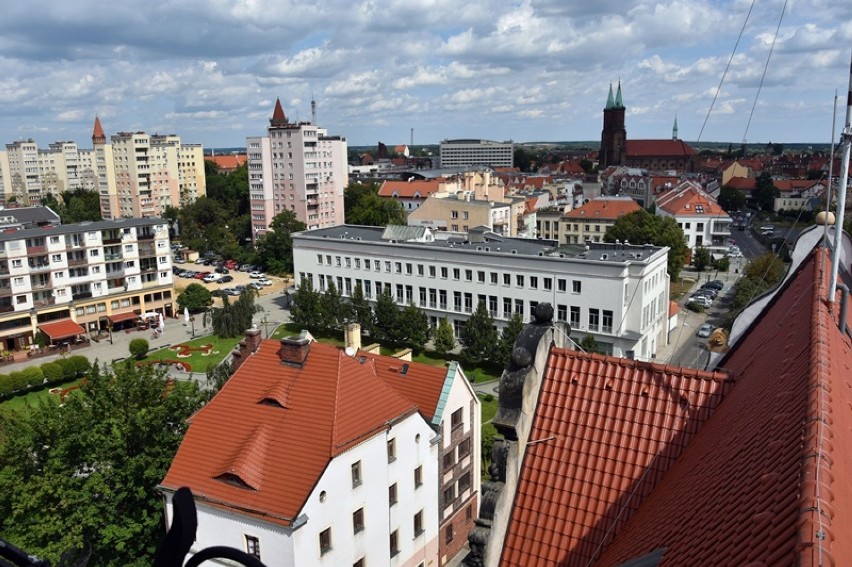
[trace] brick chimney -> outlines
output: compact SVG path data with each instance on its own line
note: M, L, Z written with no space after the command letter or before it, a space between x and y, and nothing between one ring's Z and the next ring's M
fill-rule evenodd
M361 328L359 323L347 323L344 328L344 347L348 349L350 347L356 352L361 349Z
M232 352L232 365L235 371L243 364L250 354L256 351L259 347L261 340L261 330L253 328L246 330L244 339L239 342Z
M302 367L307 359L310 349L310 339L301 337L288 337L280 340L280 345L279 355L281 363L284 364Z

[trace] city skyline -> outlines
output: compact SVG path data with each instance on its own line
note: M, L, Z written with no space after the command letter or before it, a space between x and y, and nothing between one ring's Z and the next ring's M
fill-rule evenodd
M608 0L581 7L552 0L505 3L483 0L460 5L443 0L422 3L320 2L313 6L270 1L101 4L81 0L72 6L46 0L8 6L0 26L0 143L33 137L42 148L52 141L70 140L88 148L96 114L108 136L124 130L179 135L184 143L200 143L207 147L243 147L246 137L264 133L278 96L290 121L311 121L311 97L317 101L317 124L355 146L405 143L430 144L453 138L529 141L599 140L608 87L622 82L628 138L669 138L677 116L680 138L695 142L751 4L746 0L669 0L658 3ZM708 142L830 143L834 93L841 93L837 119L842 122L852 40L852 4L844 0L789 1L749 129L745 131L784 1L755 3L727 77L700 140Z

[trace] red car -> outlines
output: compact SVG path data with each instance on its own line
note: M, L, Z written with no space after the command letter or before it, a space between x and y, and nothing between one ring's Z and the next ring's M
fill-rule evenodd
M228 260L224 263L224 267L228 269L229 270L235 270L238 265L236 261L234 260Z
M201 271L203 272L198 272L194 277L194 279L202 279L208 275L212 274L211 273L210 271Z

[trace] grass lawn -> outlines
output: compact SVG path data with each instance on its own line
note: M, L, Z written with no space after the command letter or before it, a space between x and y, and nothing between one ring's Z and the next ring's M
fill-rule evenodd
M485 400L485 394L477 394L481 403L481 423L483 424L490 423L496 413L498 406L498 401L497 397L493 395L490 401Z
M23 395L14 396L4 402L0 403L0 408L5 409L18 410L23 409L29 406L34 406L39 404L41 400L53 400L58 404L60 395L50 394L49 390L56 387L64 389L79 385L80 379L76 379L59 385L47 387L43 389Z
M678 281L672 281L670 284L670 300L677 301L683 297L686 292L690 290L696 281L682 278Z
M151 352L142 361L171 360L178 360L189 364L192 372L205 373L210 364L219 364L244 337L221 338L211 335L180 343L196 349L204 345L213 345L209 355L205 355L202 350L191 350L189 358L179 358L175 349L177 345Z
M281 340L283 338L300 335L302 329L298 326L291 323L287 323L278 326L270 338ZM312 332L311 335L319 342L326 344L331 344L338 347L344 347L344 342L342 339L342 332L329 334Z

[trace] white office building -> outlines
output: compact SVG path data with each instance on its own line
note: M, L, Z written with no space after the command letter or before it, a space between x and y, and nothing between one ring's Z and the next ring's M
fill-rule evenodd
M501 329L516 311L528 322L536 304L546 302L553 304L556 321L571 324L571 338L579 342L586 334L594 337L601 350L614 355L650 359L667 340L666 325L668 313L669 283L667 272L668 248L600 243L555 248L555 243L503 237L482 229L472 229L466 240L442 235L424 227L365 227L347 225L294 234L294 260L297 286L307 279L321 292L332 280L344 296L350 296L358 284L367 298L374 301L387 285L400 306L411 303L423 308L434 328L441 317L447 317L457 332L480 302L485 304Z
M441 168L465 167L470 166L513 167L514 144L510 141L502 142L474 139L456 139L452 140L443 140L440 144L440 164Z

